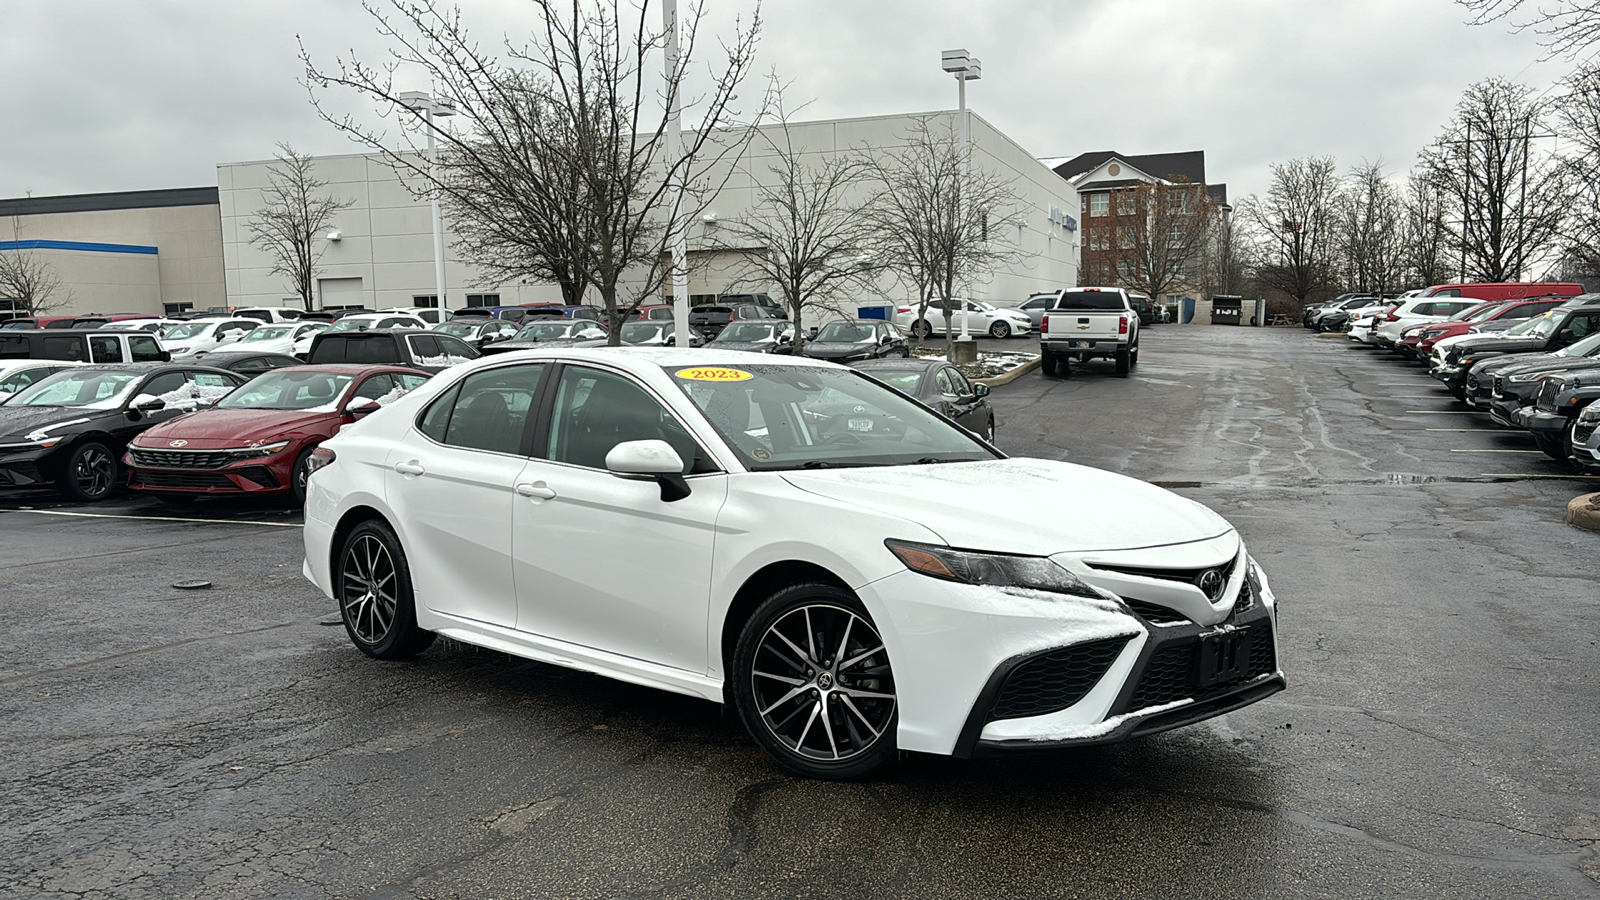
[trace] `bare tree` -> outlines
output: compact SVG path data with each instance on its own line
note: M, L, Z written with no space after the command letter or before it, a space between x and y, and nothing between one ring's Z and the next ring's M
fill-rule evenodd
M882 265L915 291L916 321L925 321L931 301L942 300L947 350L951 353L957 286L965 286L1019 256L1016 246L997 238L1019 222L1018 199L1007 181L968 162L956 137L954 120L938 127L930 117L916 117L897 151L862 153L861 161L879 188L865 215L874 236L874 253Z
M1421 167L1446 198L1457 218L1447 223L1455 251L1459 254L1463 277L1489 282L1518 281L1556 246L1570 193L1565 170L1552 158L1532 150L1532 142L1542 132L1545 109L1528 87L1493 78L1469 86L1458 105L1455 118L1422 156Z
M1600 65L1591 64L1574 73L1568 80L1568 91L1557 101L1557 114L1563 137L1567 140L1563 162L1575 194L1562 227L1564 266L1571 271L1600 273Z
M1231 207L1220 207L1213 219L1203 264L1204 280L1207 291L1213 295L1240 295L1246 288L1248 275L1254 256L1250 243L1234 222Z
M28 315L37 315L60 307L72 301L73 293L64 286L57 269L20 238L22 226L18 216L11 220L11 239L9 247L0 246L0 303L4 304L6 312Z
M1503 22L1508 24L1514 32L1532 30L1542 38L1541 43L1547 50L1547 57L1570 56L1583 50L1600 40L1600 4L1592 0L1538 0L1537 4L1524 0L1456 0L1475 14L1470 24L1481 25Z
M1327 293L1331 284L1333 255L1337 244L1337 224L1334 209L1339 190L1336 163L1332 157L1308 157L1271 165L1272 179L1266 198L1247 197L1239 209L1263 250L1254 277L1262 287L1283 292L1302 306L1314 297Z
M1340 257L1349 270L1348 286L1381 295L1398 287L1404 277L1404 210L1398 193L1386 176L1380 160L1375 162L1364 161L1351 170L1348 183L1338 201Z
M709 243L722 250L741 254L735 270L740 281L772 285L786 307L796 330L796 353L804 341L803 317L808 310L839 310L840 303L865 283L874 270L868 252L872 232L862 211L867 168L861 159L847 154L809 155L795 147L780 86L774 84L772 94L777 124L758 131L771 156L766 178L749 171L754 187L753 203L743 216L718 222L717 235Z
M749 71L760 26L759 12L722 45L726 58L711 70L703 94L688 96L690 67L695 60L704 2L691 2L679 33L683 46L674 69L662 72L668 30L650 25L659 14L648 0L530 0L536 24L526 44L507 42L502 55L488 53L470 36L457 11L434 0L388 0L388 13L371 0L364 4L384 37L395 44L389 64L379 67L341 58L333 69L321 69L301 50L314 103L325 120L376 151L421 196L440 196L462 236L455 247L484 272L556 280L570 298L582 283L598 291L610 322L610 343L619 344L621 325L672 275L667 243L697 217L715 188L710 175L740 143L713 137L733 122L737 88ZM330 87L346 88L378 104L380 115L401 121L403 147L392 149L384 132L326 109L314 91ZM400 64L426 75L437 93L452 99L461 129L405 105L393 77ZM669 141L671 114L680 104L696 118L684 129L682 153ZM443 150L437 167L430 167L420 149L430 131Z
M353 205L353 201L337 199L323 192L328 183L315 177L313 156L299 153L287 144L278 144L277 164L267 167L269 183L263 191L263 205L247 224L251 243L268 254L273 260L272 274L284 276L307 310L312 309L318 264L326 245L319 240L321 233L331 225L337 212Z
M1155 302L1181 285L1198 284L1216 210L1203 185L1180 181L1147 182L1119 192L1115 201L1121 214L1118 239L1123 249L1117 260L1119 279L1123 285L1143 293Z
M1455 273L1450 256L1450 235L1446 221L1446 206L1440 188L1423 173L1414 172L1408 178L1403 207L1402 255L1407 279L1412 286L1419 287L1448 283L1454 279Z

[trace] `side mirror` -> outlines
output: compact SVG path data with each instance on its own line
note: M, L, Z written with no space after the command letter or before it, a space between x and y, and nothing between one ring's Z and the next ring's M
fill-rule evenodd
M788 333L784 333L779 335L778 342L781 344L788 344L793 342L793 335Z
M354 399L344 407L344 413L356 417L361 417L377 410L381 406L374 399L362 397Z
M886 344L890 343L894 340L894 336L889 334L885 334L881 336L880 341L881 344Z
M142 413L159 412L166 408L166 402L157 396L148 394L141 394L132 401L129 407Z
M690 493L690 489L682 474L684 462L670 444L661 440L639 440L619 443L608 452L605 460L607 469L620 477L650 477L659 482L662 502L672 502L686 498Z
M979 382L973 384L974 396L981 399L988 396L991 392L990 385Z

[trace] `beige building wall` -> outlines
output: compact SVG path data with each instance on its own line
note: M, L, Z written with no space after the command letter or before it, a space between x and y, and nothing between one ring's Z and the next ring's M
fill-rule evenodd
M26 251L54 267L71 299L67 303L45 311L47 315L98 313L146 313L159 316L163 313L163 289L158 255L137 253L45 248Z
M340 304L354 302L373 309L414 305L415 298L436 294L430 210L377 155L355 154L316 158L314 175L328 183L327 194L353 202L319 238L319 282ZM1019 226L995 237L1018 248L1018 262L969 286L967 293L976 298L1016 303L1035 290L1077 284L1078 233L1066 223L1078 217L1078 196L1070 184L974 113L972 117L975 164L1005 177L1018 197ZM218 182L227 297L233 306L295 304L282 276L271 275L271 257L249 243L248 223L261 206L271 159L218 165ZM772 176L769 144L758 137L709 179L722 185L688 235L692 265L690 296L771 289L741 277L737 254L715 250L718 222L744 215L755 201L755 186ZM859 152L888 152L902 145L917 116L899 115L792 124L788 138L796 148L817 156ZM551 284L486 284L477 271L454 254L447 211L444 218L446 291L449 308L466 306L468 294L498 294L501 305L561 301L559 289ZM912 293L887 276L859 299L862 304L907 299ZM950 128L955 112L925 113L936 129ZM672 290L668 284L658 302L664 302ZM592 293L585 301L600 303Z
M0 241L55 241L155 247L157 253L146 260L134 261L119 258L138 254L112 254L109 263L103 254L74 251L37 251L60 263L62 280L76 297L57 313L118 312L163 312L163 304L189 304L197 310L226 304L219 206L209 188L0 200ZM100 280L115 270L128 272L127 291L112 290L114 284ZM152 285L145 270L152 261L156 278Z

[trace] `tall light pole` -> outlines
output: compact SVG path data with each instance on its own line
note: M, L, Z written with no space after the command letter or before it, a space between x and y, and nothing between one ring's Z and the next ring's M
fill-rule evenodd
M970 57L965 49L942 51L941 64L943 71L953 74L958 84L958 99L961 161L962 169L956 204L956 222L959 227L962 222L963 195L969 172L971 131L969 114L966 102L966 81L977 80L981 77L981 62L976 58ZM961 342L971 342L967 298L963 297L961 301ZM975 348L968 344L956 355L972 360L976 358Z
M686 265L686 226L682 225L682 206L684 198L683 168L680 163L673 181L672 221L676 226L671 236L671 255L673 294L673 321L677 347L690 347L688 280ZM668 139L666 151L677 162L681 162L683 151L681 128L681 85L679 77L679 29L676 0L663 0L663 18L665 37L664 60L668 108Z
M454 102L447 98L432 96L426 92L410 91L399 94L399 99L407 108L423 112L427 134L427 149L430 179L434 177L437 157L433 121L435 117L444 118L455 114ZM437 190L432 190L430 200L436 283L436 297L441 322L445 321L446 302L442 234L442 220Z

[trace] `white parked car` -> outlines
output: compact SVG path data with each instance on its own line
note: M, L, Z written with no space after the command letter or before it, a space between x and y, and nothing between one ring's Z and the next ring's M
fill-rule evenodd
M327 331L333 332L358 331L395 328L408 329L425 329L429 327L427 322L409 313L376 312L346 315L336 320Z
M1476 299L1464 298L1445 299L1418 297L1403 300L1399 305L1380 315L1373 333L1371 342L1383 347L1392 347L1400 342L1403 332L1408 327L1445 320L1463 310L1482 305L1484 301Z
M329 328L331 323L320 321L306 321L262 325L244 337L240 342L239 350L254 350L295 356L304 359L316 334Z
M1027 312L1016 308L998 307L979 301L965 300L969 334L999 338L1029 334L1034 328L1034 323ZM943 301L936 300L928 305L925 317L919 317L917 305L897 305L893 319L894 323L914 335L943 334L945 327ZM962 300L953 303L952 330L959 334L962 324Z
M99 326L97 330L126 331L142 331L160 336L167 330L180 325L187 324L188 320L169 319L157 317L119 320Z
M449 311L441 312L438 308L428 307L392 307L381 310L379 312L394 313L406 313L422 320L430 326L437 325L449 321Z
M250 318L209 318L194 320L165 329L159 339L162 347L170 352L173 359L187 358L197 353L213 350L223 345L238 341L263 324L259 320Z
M305 310L293 307L254 307L234 309L233 316L243 318L254 318L265 323L280 323L298 321Z
M910 398L854 370L824 362L709 350L539 349L464 363L345 429L315 450L305 515L305 575L337 604L352 643L379 660L410 658L443 637L734 706L759 747L787 769L824 779L863 777L905 751L970 756L1119 740L1190 724L1262 699L1285 687L1277 656L1276 598L1233 527L1202 505L1133 478L1058 461L1011 458Z

